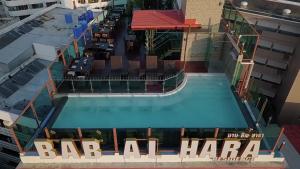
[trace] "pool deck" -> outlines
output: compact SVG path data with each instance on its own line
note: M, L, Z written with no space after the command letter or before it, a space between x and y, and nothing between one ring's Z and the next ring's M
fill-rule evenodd
M232 91L225 75L216 73L218 74L188 74L182 85L173 92L165 94L112 94L98 94L94 95L86 94L77 94L69 96L69 100L63 108L62 111L57 113L56 118L50 126L54 128L117 128L184 128L248 128L249 124L245 118L247 118L243 113L239 104ZM83 114L88 115L86 113L90 113L89 124L81 121L79 117ZM68 124L62 123L66 117L69 122ZM130 105L133 101L136 106ZM123 99L123 97L128 97L128 99ZM125 109L127 113L122 113ZM191 81L186 80L190 77ZM214 121L214 124L208 121ZM170 112L172 117L170 120ZM136 98L141 96L141 99ZM140 112L144 112L142 115ZM124 121L123 119L129 119ZM210 106L212 104L215 106Z

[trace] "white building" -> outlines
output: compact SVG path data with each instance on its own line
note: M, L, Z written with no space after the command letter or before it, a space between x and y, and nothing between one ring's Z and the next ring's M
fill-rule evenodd
M31 15L42 9L46 8L52 5L57 3L61 3L64 7L72 9L80 7L85 7L89 9L100 9L107 6L108 5L121 5L125 4L128 0L12 0L0 0L0 16L5 15L13 17L18 17L22 19Z
M26 0L28 1L20 0L13 0L15 1L7 0L2 0L3 5L6 13L8 16L15 17L20 17L20 19L22 19L28 16L33 14L38 11L44 8L48 7L52 5L60 2L60 0Z

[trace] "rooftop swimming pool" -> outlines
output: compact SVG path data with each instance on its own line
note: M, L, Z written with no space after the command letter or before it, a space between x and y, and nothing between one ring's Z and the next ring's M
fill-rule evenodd
M174 94L167 96L147 96L140 97L136 96L120 97L70 97L53 123L52 128L217 128L247 128L248 126L246 121L232 92L228 81L225 74L189 74L187 77L187 83L181 90Z

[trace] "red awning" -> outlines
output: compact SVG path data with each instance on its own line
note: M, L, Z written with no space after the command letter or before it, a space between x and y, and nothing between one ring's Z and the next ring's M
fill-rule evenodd
M188 28L189 26L193 28L199 28L200 24L196 23L196 19L189 19L185 20L183 14L181 10L135 10L133 14L132 22L131 25L131 29L134 30L144 30L157 29L162 30L179 29Z

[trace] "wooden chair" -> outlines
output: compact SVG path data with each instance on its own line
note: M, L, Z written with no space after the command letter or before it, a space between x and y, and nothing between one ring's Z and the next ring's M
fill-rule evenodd
M146 56L146 67L147 71L156 70L157 68L157 56Z
M128 70L129 76L136 77L137 77L141 76L140 65L140 61L136 60L137 61L131 60L129 60L128 63Z
M105 71L105 60L94 60L93 63L92 68L93 72L99 75L99 74L103 74Z
M123 65L122 56L111 56L110 61L111 59L111 70L119 70L123 68Z
M164 60L163 63L163 68L165 73L175 73L177 69L177 64L176 66L177 61L175 60Z

